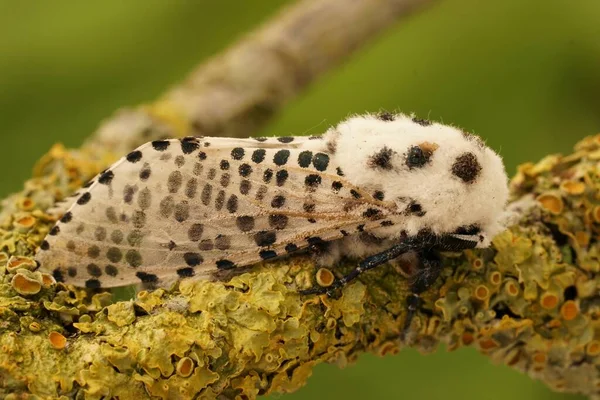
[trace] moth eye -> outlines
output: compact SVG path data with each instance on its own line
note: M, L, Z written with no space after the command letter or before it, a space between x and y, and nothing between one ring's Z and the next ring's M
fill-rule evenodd
M418 146L412 146L409 150L406 156L406 164L410 169L423 167L425 164L429 162L431 156L431 152L422 151L424 150Z

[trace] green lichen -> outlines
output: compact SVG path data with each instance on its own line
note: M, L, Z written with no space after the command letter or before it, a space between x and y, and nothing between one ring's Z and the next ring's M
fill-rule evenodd
M184 281L170 290L141 291L133 300L114 302L111 293L98 293L49 282L37 271L31 257L56 218L46 211L58 200L70 194L115 158L110 153L70 152L57 145L40 161L34 178L26 183L26 190L5 200L0 216L0 398L27 396L31 398L124 399L158 398L173 399L255 398L266 394L292 392L305 385L315 364L327 362L342 366L354 361L360 353L395 354L406 344L425 352L434 351L442 341L451 349L472 345L496 362L506 364L543 381L555 390L597 395L600 390L600 336L597 322L600 311L599 283L600 175L596 162L600 157L600 135L579 142L573 155L547 157L538 164L524 164L511 183L514 213L512 227L495 238L491 249L444 255L445 268L439 281L423 295L423 309L414 320L405 344L399 340L406 313L407 279L393 266L384 266L363 275L360 280L345 287L337 297L299 295L297 290L315 285L318 269L306 255L256 266L227 281ZM15 287L16 276L39 284L39 290L21 290ZM355 264L349 259L331 271L338 276L351 270ZM51 338L67 338L64 346L52 342Z

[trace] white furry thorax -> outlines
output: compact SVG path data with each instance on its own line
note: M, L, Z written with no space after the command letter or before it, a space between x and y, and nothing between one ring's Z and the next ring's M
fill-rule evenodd
M403 210L412 202L421 206L421 211L403 214L400 231L397 226L379 229L373 233L379 237L394 238L404 231L409 235L417 234L421 229L428 229L437 234L451 233L461 227L476 226L480 228L478 247L487 247L494 236L504 229L500 221L508 198L507 176L500 156L484 144L479 137L462 131L457 128L404 115L394 115L383 119L377 115L351 117L325 133L325 142L331 147L335 143L335 160L343 170L346 179L355 185L371 192L378 191L385 193L385 201L395 201L399 210ZM408 167L407 160L409 149L415 145L431 153L428 161L421 167ZM459 156L474 155L474 159L463 157L463 179L452 172ZM454 169L460 169L458 164Z

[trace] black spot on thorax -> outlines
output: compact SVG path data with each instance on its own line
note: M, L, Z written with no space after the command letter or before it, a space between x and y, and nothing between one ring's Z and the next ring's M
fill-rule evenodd
M414 117L412 119L413 122L418 124L422 126L428 126L432 125L432 122L428 120L424 119L421 119Z
M383 148L369 157L367 161L367 165L371 168L375 169L376 168L385 170L389 170L393 169L393 166L391 160L393 156L396 152L390 148L385 145Z
M414 215L418 217L421 217L425 215L426 211L422 209L422 205L417 202L413 200L407 205L405 212L406 215Z
M424 151L421 147L417 146L412 146L408 151L406 155L406 165L410 168L408 169L420 168L429 162L432 154L432 152L428 151Z
M377 118L382 121L386 121L387 122L396 120L394 114L387 112L382 112L377 115Z
M478 161L476 157L473 153L467 152L457 157L451 169L452 174L460 178L463 182L468 183L473 183L478 176L482 168Z

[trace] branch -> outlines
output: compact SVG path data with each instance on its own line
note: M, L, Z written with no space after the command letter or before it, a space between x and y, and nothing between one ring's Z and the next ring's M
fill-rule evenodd
M298 290L315 284L316 268L309 258L301 256L258 266L228 282L182 281L177 289L138 293L137 299L109 304L111 294L97 293L46 283L29 257L12 257L0 271L0 312L3 318L0 327L0 394L31 393L41 396L75 396L82 391L91 398L116 397L123 399L145 398L148 394L163 398L193 398L200 393L206 398L241 396L247 398L278 392L291 392L304 385L314 366L324 361L344 366L360 353L395 354L404 346L398 339L406 312L407 281L390 265L362 275L360 281L345 287L339 299L298 295ZM595 237L600 219L600 206L596 206L597 156L600 152L600 135L579 142L573 155L548 157L536 164L524 164L512 182L511 227L494 239L492 249L445 255L445 268L437 284L423 295L424 305L413 324L410 345L426 353L434 350L441 341L451 349L472 345L492 359L518 369L560 391L597 395L599 342L596 333L599 305L597 269L598 246ZM17 210L10 219L14 228L10 230L4 225L2 248L14 254L38 243L50 224L44 213L36 209L28 214ZM68 152L55 151L40 166L65 165L63 179L73 167L84 171L87 165ZM29 209L48 192L41 182L48 177L28 181L29 197L15 197L19 209ZM335 273L342 275L354 266L347 260ZM23 215L39 219L32 226Z
M309 1L287 11L279 20L199 70L183 88L176 88L155 104L119 114L104 125L81 150L69 151L57 145L39 162L34 175L23 191L3 201L0 216L0 266L0 299L0 398L15 398L31 394L44 398L69 397L137 399L153 396L164 398L214 398L218 396L250 398L276 392L291 392L304 385L313 367L322 362L349 363L360 353L394 354L404 346L398 339L405 316L406 279L391 266L376 269L344 289L339 299L299 296L297 290L314 285L316 269L309 258L301 256L258 266L228 282L184 281L176 289L139 293L135 300L110 304L111 295L52 284L48 276L36 271L31 256L52 225L53 219L45 212L57 200L69 194L119 156L145 140L198 132L234 135L249 134L313 78L336 63L367 36L406 11L400 4L416 5L419 1L356 2L338 0L320 3ZM423 296L425 304L413 323L410 345L424 351L433 351L443 341L452 349L473 345L486 355L543 381L555 390L598 395L600 341L596 333L598 313L598 228L600 221L597 191L600 136L584 139L568 157L550 156L536 164L524 164L512 184L513 199L510 229L496 238L492 249L447 255L441 279ZM332 20L319 16L340 6L331 40L340 47L329 44L316 34L331 26ZM262 62L266 72L244 68L246 56ZM348 260L334 271L341 276L354 266ZM288 32L286 40L269 39L271 32Z
M304 0L284 10L265 25L223 53L201 65L180 85L173 88L153 104L133 110L122 110L104 124L93 137L91 145L115 149L119 155L147 141L167 137L178 137L188 135L246 137L256 133L276 112L324 73L339 65L356 50L397 21L410 16L414 11L433 2L433 0L375 0L363 1L341 0Z

